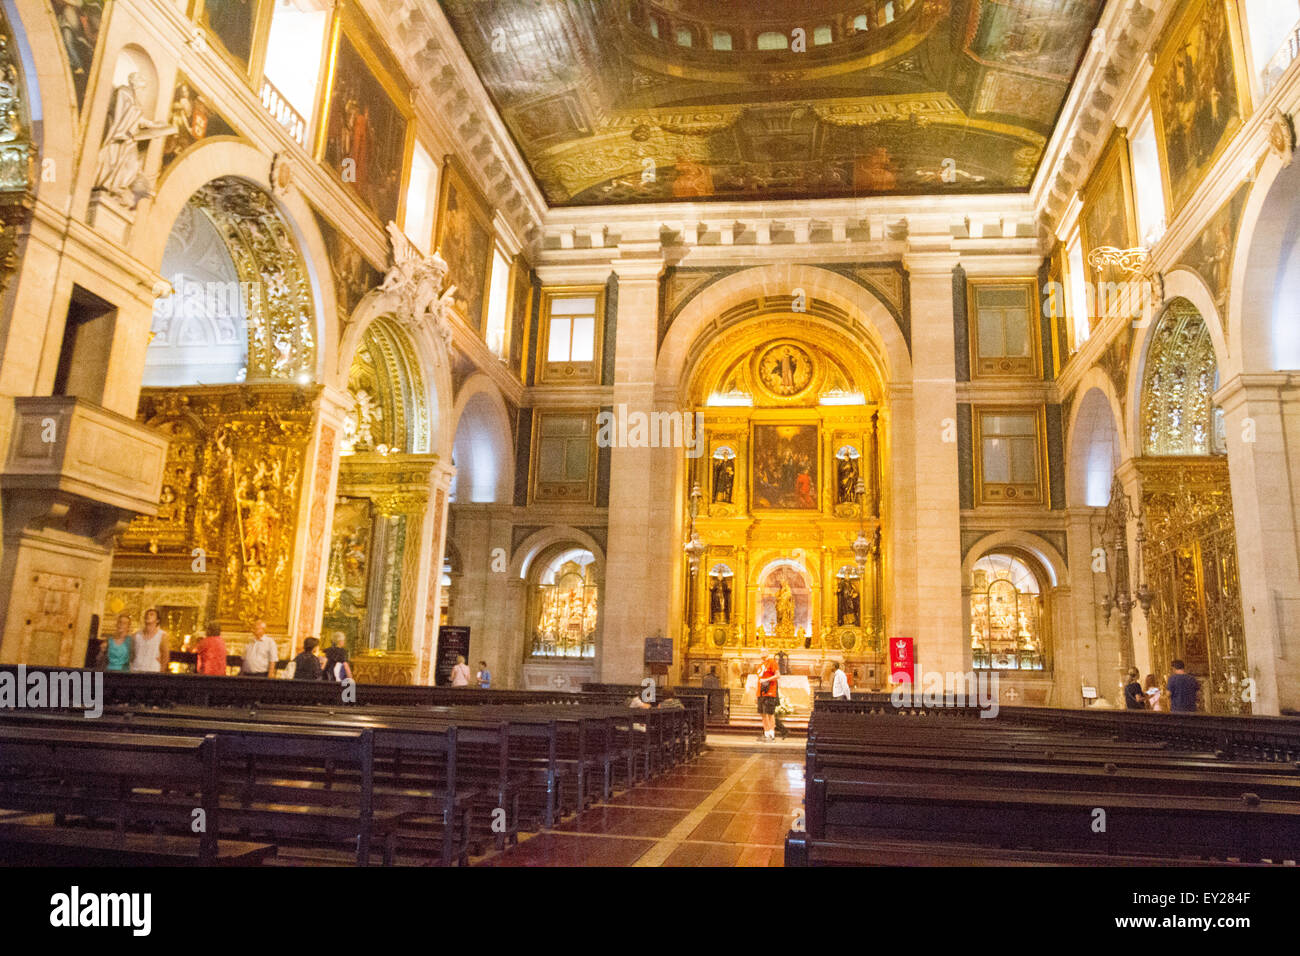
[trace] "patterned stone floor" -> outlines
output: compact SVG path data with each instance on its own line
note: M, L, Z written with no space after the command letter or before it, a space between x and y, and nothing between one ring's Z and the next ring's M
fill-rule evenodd
M474 862L478 866L783 866L783 841L803 800L804 741L769 744L712 740L705 752L688 766L621 793L544 833L523 836L519 845Z

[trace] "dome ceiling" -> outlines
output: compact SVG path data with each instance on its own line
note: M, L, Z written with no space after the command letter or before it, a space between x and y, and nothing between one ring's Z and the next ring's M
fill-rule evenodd
M1028 189L1105 0L732 0L441 0L443 8L551 206L689 200L732 200L1015 191Z

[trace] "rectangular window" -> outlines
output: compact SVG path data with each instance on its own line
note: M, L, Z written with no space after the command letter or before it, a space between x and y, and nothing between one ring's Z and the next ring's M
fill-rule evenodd
M1035 281L995 282L977 280L969 283L968 299L974 319L974 340L973 373L977 376L1036 376L1037 370L1034 324Z
M544 331L541 354L545 358L540 364L540 382L593 384L599 379L600 335L603 324L604 294L603 286L561 290L544 290L542 302L542 326Z
M582 411L539 411L536 420L533 495L535 501L560 502L558 501L592 502L594 453L594 413Z
M1032 410L981 410L976 418L978 429L980 503L1023 502L1041 502L1042 496L1039 414Z
M491 351L500 358L506 358L507 315L510 281L510 264L499 248L493 252L492 269L489 290L487 327L485 333L485 341Z
M1249 37L1249 46L1253 68L1263 96L1267 96L1293 61L1300 57L1300 0L1245 0L1246 27Z
M436 208L438 168L423 145L417 139L413 152L410 177L407 190L404 217L404 231L407 236L425 256L431 251Z
M1163 180L1159 162L1157 145L1152 114L1148 111L1136 128L1136 132L1130 143L1133 171L1133 189L1138 221L1138 236L1140 244L1149 248L1164 234L1166 227Z
M1067 259L1067 275L1066 279L1069 289L1069 315L1072 327L1071 344L1071 352L1078 351L1089 338L1091 326L1091 305L1094 297L1089 294L1089 274L1085 271L1081 238L1077 233L1068 246Z
M327 31L331 20L331 4L306 0L276 0L272 15L263 74L281 100L290 107L302 124L303 131L300 143L307 145L307 128L312 120L322 73ZM282 108L273 110L287 127L289 117L281 116Z

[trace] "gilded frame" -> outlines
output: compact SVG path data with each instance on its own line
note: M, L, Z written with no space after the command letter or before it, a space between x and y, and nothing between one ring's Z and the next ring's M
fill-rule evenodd
M1125 129L1115 127L1112 131L1100 159L1080 193L1083 207L1078 218L1085 270L1090 281L1123 282L1127 278L1111 267L1101 273L1089 266L1089 257L1095 249L1108 244L1103 236L1095 234L1096 224L1090 217L1099 207L1107 192L1118 183L1123 221L1123 249L1133 248L1138 244L1136 207L1129 145ZM1099 308L1103 306L1098 295L1094 300ZM1090 322L1099 316L1089 316Z
M606 286L592 284L586 285L545 286L541 290L537 339L536 378L538 384L600 384L603 361L603 343L606 324ZM551 305L555 299L592 295L595 299L596 317L592 359L590 363L549 363L546 358L549 352ZM561 371L561 367L573 370L576 365L591 365L590 371Z
M1012 276L1008 277L979 277L967 279L967 316L971 379L1026 380L1038 380L1042 374L1042 346L1038 319L1040 298L1037 277ZM1028 334L1030 344L1029 371L1011 371L981 372L980 367L978 310L976 299L977 288L999 287L1019 287L1024 292L1026 299Z
M746 463L748 503L750 514L783 515L818 518L822 516L825 487L823 455L823 420L819 417L810 417L805 413L797 418L785 416L775 418L766 416L753 417L749 420L748 449L749 458ZM760 447L757 430L761 428L777 428L786 427L812 430L814 447L812 458L817 470L813 492L815 501L812 507L800 508L760 505L755 487L756 475L755 458Z
M372 47L367 37L377 35L361 14L345 3L339 3L330 27L323 85L316 109L316 124L312 155L319 165L327 171L371 218L382 226L386 224L380 211L373 209L353 184L346 183L339 172L325 159L330 129L330 118L337 90L336 73L341 43L345 38L362 61L404 122L404 131L396 205L390 218L397 222L403 221L410 173L411 158L416 135L411 93L393 76Z
M594 505L596 498L598 459L597 435L599 430L597 420L598 409L584 406L560 406L554 407L537 408L532 418L532 432L530 446L528 490L528 504L571 504ZM587 488L584 496L571 498L538 496L538 476L539 454L543 421L549 417L584 417L589 423L588 469L586 481Z
M458 292L465 289L462 283L465 272L461 264L446 256L443 250L449 223L449 204L453 188L455 188L458 201L464 203L470 216L486 233L489 240L482 267L482 281L477 291L479 298L478 315L472 315L460 304L459 295L453 299L453 311L482 337L485 331L484 326L490 290L493 255L497 242L490 205L485 196L473 181L464 165L454 154L446 154L444 158L439 185L437 220L434 237L434 249L447 261L449 268L449 283L458 287Z
M1045 411L1043 406L1037 405L977 405L972 408L972 447L975 500L976 506L1019 506L1023 504L1044 507L1048 504L1047 498L1048 470ZM1018 496L1013 499L990 499L985 493L985 484L983 474L983 437L982 419L987 414L1031 414L1035 422L1036 453L1034 458L1037 468L1035 494L1032 499Z
M271 20L274 10L274 0L251 0L254 10L251 27L250 50L247 64L242 63L236 54L229 50L222 39L203 22L208 0L192 0L189 10L189 18L195 26L202 30L210 45L236 72L248 78L254 86L258 86L263 75Z
M1166 32L1156 58L1148 89L1163 180L1167 221L1172 222L1213 168L1253 112L1253 92L1241 27L1240 11L1236 0L1192 0ZM1238 101L1238 109L1229 120L1219 141L1199 171L1187 179L1176 192L1169 165L1166 117L1160 94L1161 85L1171 74L1176 66L1175 58L1211 3L1223 5L1229 44L1232 81Z

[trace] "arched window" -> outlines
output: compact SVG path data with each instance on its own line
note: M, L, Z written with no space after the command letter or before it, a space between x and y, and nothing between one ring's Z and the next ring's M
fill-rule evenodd
M693 34L689 27L680 27L676 29L675 37L677 45L690 48L693 44Z
M970 588L972 666L977 669L1041 671L1046 669L1047 643L1044 628L1043 600L1038 576L1024 559L1009 553L991 553L977 560L972 569Z
M832 27L829 25L822 25L814 28L813 39L814 45L826 45L831 43L833 38Z
M855 16L853 20L853 27L855 32L866 32L869 28L869 19L867 14L863 13Z
M536 580L529 657L536 659L564 658L589 660L595 657L595 640L599 608L599 587L596 581L594 555L586 549L572 548L559 552L545 564Z
M789 40L785 33L778 32L764 32L757 37L757 49L763 51L784 50L788 48Z
M724 31L714 31L712 35L712 48L717 51L731 51L733 47L732 35L728 32Z

